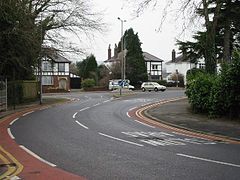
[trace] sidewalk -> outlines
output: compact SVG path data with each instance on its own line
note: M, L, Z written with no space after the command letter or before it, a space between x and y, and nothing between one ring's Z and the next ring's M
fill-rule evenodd
M145 113L145 115L158 121L185 129L189 129L195 131L200 132L217 135L226 136L232 139L239 140L240 142L240 121L236 122L237 121L229 121L231 120L225 118L209 119L207 116L198 114L194 114L191 112L191 108L189 104L187 99L182 99L184 100L180 100L173 102L166 103L148 110Z

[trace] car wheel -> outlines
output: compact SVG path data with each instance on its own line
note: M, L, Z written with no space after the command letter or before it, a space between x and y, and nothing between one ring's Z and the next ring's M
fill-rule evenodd
M142 91L145 92L147 90L144 88L142 88Z
M154 88L154 91L157 92L158 90L158 88Z

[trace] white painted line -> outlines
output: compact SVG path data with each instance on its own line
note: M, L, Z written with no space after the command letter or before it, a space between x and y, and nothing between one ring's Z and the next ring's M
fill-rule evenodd
M130 118L131 118L131 117L127 111L126 115Z
M47 107L49 106L38 109L40 110L44 110L50 107Z
M146 126L153 128L155 128L155 127L142 122L138 121L139 120L134 120L134 121Z
M17 118L13 120L10 124L11 125L16 122L19 118Z
M98 133L101 135L115 140L123 142L130 144L131 144L138 146L142 146L140 147L144 146L144 145L132 142L121 139L108 135L102 133Z
M131 111L137 108L138 107L134 107L130 109L128 110Z
M96 103L98 104L93 105L93 107L100 105L100 103Z
M12 139L16 139L15 138L12 134L10 128L7 128L7 131L9 135Z
M81 126L86 129L90 129L88 127L82 124L78 121L74 121Z
M32 111L28 112L22 115L23 116L25 116L30 114L34 112L35 111Z
M56 165L52 163L45 160L33 152L22 145L18 146L20 147L25 151L34 157L43 162L53 167L56 167Z
M78 112L77 112L75 113L74 113L72 117L73 117L74 120Z
M112 101L110 100L107 100L103 101L103 103L106 103Z
M210 162L219 164L224 165L236 167L240 168L240 165L230 163L218 161L209 159L202 158L188 155L184 154L177 153L179 154L176 155L189 158L193 159L197 159L198 160Z
M89 109L91 107L86 107L84 108L78 111L83 111Z

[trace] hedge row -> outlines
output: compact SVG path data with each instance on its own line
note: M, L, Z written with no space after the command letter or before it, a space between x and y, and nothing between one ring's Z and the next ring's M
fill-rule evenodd
M223 64L222 68L220 73L216 75L212 75L208 74L201 70L194 70L187 74L187 82L186 94L192 107L195 112L206 113L211 117L228 116L232 119L235 118L239 118L240 114L240 51L234 53L232 63L228 64Z

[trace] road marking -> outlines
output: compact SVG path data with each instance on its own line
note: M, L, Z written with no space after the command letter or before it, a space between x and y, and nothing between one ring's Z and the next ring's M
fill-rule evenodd
M31 155L44 163L45 163L53 167L56 167L56 165L48 161L47 161L36 154L30 150L25 147L26 146L20 145L19 147L23 149L25 151Z
M78 111L83 111L89 109L91 107L86 107L84 108Z
M102 133L98 133L101 135L115 140L123 142L130 144L131 144L138 146L142 146L140 147L144 146L144 145L136 143L129 141L128 141L121 139L108 135Z
M98 104L93 105L93 107L100 105L100 103L96 103Z
M131 117L127 111L126 115L130 118L131 118Z
M86 129L90 129L88 127L82 124L78 121L74 121L81 126Z
M23 116L25 116L30 114L34 112L35 111L32 111L28 112L22 115Z
M153 128L155 128L155 127L142 122L138 121L139 120L134 120L134 121L146 126Z
M76 116L78 112L74 113L72 117L75 119Z
M10 128L7 128L7 131L9 135L12 139L16 139L15 138L12 134Z
M175 155L185 157L189 158L194 159L195 159L199 160L204 161L215 163L223 165L231 166L235 167L240 168L240 165L230 163L218 161L209 159L202 158L194 156L192 156L184 154L179 153Z
M128 110L131 111L137 108L138 107L134 107L130 109Z
M110 100L107 100L103 101L103 103L106 103L112 101Z
M19 118L17 118L13 120L10 124L11 125L16 122Z

